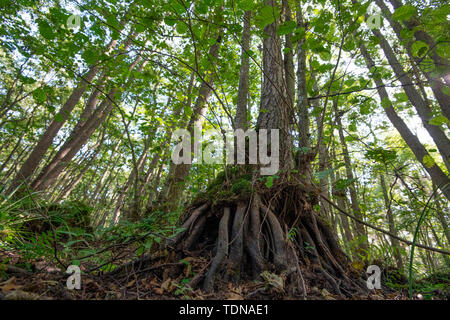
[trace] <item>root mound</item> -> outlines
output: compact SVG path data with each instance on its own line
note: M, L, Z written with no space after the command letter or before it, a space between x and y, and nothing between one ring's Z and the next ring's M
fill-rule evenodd
M328 224L312 208L317 202L317 194L297 185L285 185L259 192L254 191L242 197L231 197L220 201L198 200L186 213L181 226L182 231L159 247L159 251L170 252L168 261L176 262L187 257L196 257L208 262L189 282L190 288L199 288L206 292L210 292L219 289L222 284L254 280L269 283L281 293L293 297L306 298L310 292L325 289L341 298L349 298L355 295L367 293L367 288L359 273L353 269L348 258L340 247L336 238ZM115 270L114 273L141 272L155 269L149 266L156 258L146 257Z

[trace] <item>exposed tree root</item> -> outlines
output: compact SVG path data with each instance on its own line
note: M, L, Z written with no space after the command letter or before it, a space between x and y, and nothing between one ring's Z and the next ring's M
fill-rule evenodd
M355 294L365 294L367 290L359 274L352 268L349 260L340 247L336 238L327 223L312 209L317 200L300 187L287 185L277 190L276 195L255 192L246 200L241 199L225 201L214 205L207 201L195 205L182 224L183 230L175 237L165 242L158 250L172 253L168 259L176 261L188 256L201 256L210 260L209 266L202 269L190 282L190 286L202 288L206 292L212 292L220 281L236 283L243 280L259 279L263 281L262 273L278 275L283 281L283 291L291 296L306 298L311 287L321 287L341 298L350 297ZM146 265L151 264L151 258L148 256L117 269L113 273L145 271Z

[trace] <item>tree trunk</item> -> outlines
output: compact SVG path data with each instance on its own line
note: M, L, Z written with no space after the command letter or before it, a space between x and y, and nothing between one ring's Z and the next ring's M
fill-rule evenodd
M355 186L356 179L354 177L351 164L351 160L349 154L347 144L344 137L343 128L340 115L338 113L337 107L338 106L334 105L336 114L336 119L340 140L340 142L344 159L347 180L352 181L348 187L350 195L352 211L357 218L364 220L364 218L361 212ZM358 238L358 251L359 255L363 256L367 255L368 241L366 231L363 225L359 223L356 223L356 229Z
M445 85L441 79L432 75L432 72L421 69L425 77L430 84L433 93L440 106L442 113L450 120L450 98L442 90L444 89ZM389 22L399 40L402 39L401 34L403 28L399 23L392 19L392 15L389 9L382 0L376 0L377 5L380 7L384 16ZM424 35L424 31L418 31L414 33L417 34L416 39L421 41L425 40L429 47L432 53L432 58L435 64L438 63L447 63L447 68L449 68L450 61L445 61L436 54L434 41L428 36ZM417 57L413 57L411 49L413 41L409 41L406 46L408 54L411 60L420 68L420 63L422 59Z
M289 101L286 91L286 84L281 51L281 40L276 31L279 24L276 18L275 22L265 27L263 32L267 35L263 41L263 80L260 107L260 111L257 122L257 129L265 129L270 130L275 129L279 129L279 148L280 152L279 157L280 173L287 173L292 168L292 139L289 133L290 129L290 118ZM275 7L275 1L270 0L266 1L268 6ZM272 140L268 139L269 146Z
M299 115L299 120L300 146L306 148L310 148L310 134L309 129L310 125L308 108L309 110L309 106L306 83L306 53L304 47L304 39L301 39L297 45L297 80L298 84L297 99L297 108ZM303 19L300 5L298 0L297 5L297 27L304 27L304 23ZM313 85L317 88L317 84L314 73L311 76L311 81L313 81ZM316 103L315 107L319 107L317 99L315 102Z
M411 131L402 119L399 117L391 103L389 104L384 110L391 123L397 130L416 157L416 158L423 166L430 176L434 184L441 189L446 198L450 200L450 188L447 187L450 185L450 180L434 162L431 166L429 164L425 165L424 160L426 156L431 157L419 140ZM383 80L374 78L381 101L384 99L390 99L382 81ZM375 65L367 50L361 41L359 45L361 52L366 62L367 67L369 70Z
M191 164L173 164L170 171L166 182L166 186L161 194L161 201L158 202L163 205L163 210L167 212L174 211L178 205L181 196L184 189L184 184L191 168ZM194 137L194 128L201 126L203 119L203 115L206 110L206 105L212 92L212 87L214 83L214 78L212 72L205 83L204 81L200 86L198 95L192 111L192 114L186 128L192 137ZM209 55L212 60L216 60L218 57L222 34L222 30L220 30L216 42L209 48Z
M394 235L398 235L395 226L394 217L391 208L391 204L387 190L384 175L380 173L380 184L382 189L383 197L385 204L386 209L386 213L388 220L389 232ZM400 270L404 270L403 262L402 259L400 249L399 241L391 236L391 242L393 253L397 266Z
M450 170L450 165L449 161L450 157L450 141L446 135L439 126L433 125L429 123L432 115L432 111L430 107L421 96L418 91L414 88L413 83L408 73L404 72L403 68L385 37L377 30L373 29L372 32L380 41L380 45L384 52L388 61L395 73L411 103L415 108L425 128L433 139L441 155L448 170Z
M247 99L248 93L249 71L249 55L251 36L250 32L251 22L251 11L246 11L244 14L244 22L241 47L242 47L241 54L241 61L239 83L237 102L237 107L235 119L235 129L242 129L246 130L247 126Z
M77 86L67 100L58 113L60 119L53 119L41 137L31 153L15 177L11 185L10 190L17 188L21 183L29 183L30 178L44 158L45 154L52 144L54 139L70 115L72 111L86 90L88 85L89 85L97 74L100 68L96 62L83 77ZM118 40L112 40L107 47L105 51L108 54L112 48L116 46Z
M408 20L402 21L409 30L414 30L414 35L417 40L425 42L428 46L431 53L430 56L434 63L440 70L441 75L444 76L444 80L448 86L450 83L450 79L446 77L450 71L450 60L447 59L438 55L436 49L436 44L433 38L421 27L418 19L414 16ZM403 5L400 0L390 0L391 4L393 5L394 9L397 9Z
M71 160L86 142L97 128L103 123L110 113L115 105L115 101L122 96L118 87L113 87L108 93L103 101L91 115L87 121L79 120L84 122L83 126L78 126L77 130L72 131L71 135L52 160L41 172L39 176L35 179L31 185L31 188L36 191L43 190L49 186L59 175L63 169ZM141 55L138 55L129 67L129 73L133 70L137 64L141 59ZM126 86L132 84L134 79L132 76L126 81ZM146 62L143 62L138 70L141 71Z

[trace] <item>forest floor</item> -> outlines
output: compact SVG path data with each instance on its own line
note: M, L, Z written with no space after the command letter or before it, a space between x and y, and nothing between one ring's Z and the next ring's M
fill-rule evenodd
M27 269L21 267L20 258L17 253L1 250L0 255L0 260L8 259L10 264L0 265L0 299L15 300L52 300L56 299L71 300L113 300L117 299L148 300L193 299L201 300L205 299L236 300L256 300L275 299L284 300L301 299L301 297L293 297L286 293L281 285L275 281L242 281L238 286L218 280L218 288L212 293L206 293L200 290L194 290L186 285L186 278L196 270L200 270L208 265L203 258L186 260L181 263L166 263L162 261L156 262L148 267L146 272L140 273L131 273L121 278L107 275L81 274L81 289L69 290L66 283L68 276L64 271L53 263L45 259L31 261ZM408 300L407 284L403 284L397 289L383 286L381 290L372 290L368 295L352 296L351 300ZM308 287L307 300L336 300L341 299L328 291L325 283L323 287ZM414 299L448 299L448 292L441 290L437 287L422 295L414 295Z

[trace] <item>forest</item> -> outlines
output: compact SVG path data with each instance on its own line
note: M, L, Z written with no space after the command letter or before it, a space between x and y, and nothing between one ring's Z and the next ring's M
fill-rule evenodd
M0 0L0 300L448 300L450 296L450 19L450 2L443 0Z

